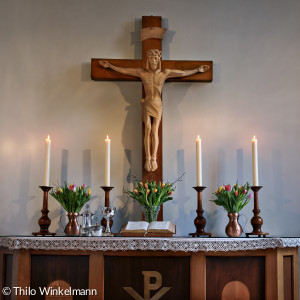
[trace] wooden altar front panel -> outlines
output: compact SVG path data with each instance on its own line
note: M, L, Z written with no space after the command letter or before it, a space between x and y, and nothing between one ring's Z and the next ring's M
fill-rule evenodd
M105 272L104 295L105 300L116 300L114 299L131 300L135 296L137 300L139 294L145 300L148 294L150 298L161 295L163 300L185 299L189 299L190 291L190 257L166 256L105 256L104 260L105 266ZM132 292L134 296L129 293Z
M97 296L89 296L88 299L107 300L111 299L106 289L123 289L125 283L114 277L115 273L110 270L112 266L120 273L119 278L126 277L131 278L132 284L128 281L125 285L129 285L142 297L136 299L143 299L144 280L137 279L141 274L136 273L142 271L154 271L162 274L162 284L156 289L151 290L151 296L154 295L164 287L172 287L160 299L183 299L168 296L172 289L182 284L186 286L182 290L184 294L189 293L189 299L196 300L223 300L222 293L226 284L231 281L237 281L246 285L252 299L281 300L299 300L298 277L298 248L219 252L201 252L193 253L165 251L105 251L53 250L49 251L43 250L18 250L10 251L6 249L1 251L1 288L11 281L13 286L23 287L23 288L36 286L38 280L42 280L37 272L43 271L43 285L48 284L52 281L61 279L62 270L66 271L65 281L72 283L71 275L89 281L83 285L98 291ZM77 258L82 261L80 271L69 272ZM1 299L30 299L29 295L5 297L1 294ZM246 272L248 277L257 277L252 283L245 279ZM63 264L57 268L53 266L53 259ZM155 280L149 283L155 287ZM133 261L137 262L132 264L133 268L129 267ZM65 265L62 261L67 257ZM128 267L122 267L125 263ZM168 272L164 273L166 267ZM168 259L171 263L168 266ZM223 278L224 274L227 279Z
M31 270L30 287L36 291L39 291L39 288L46 288L52 283L56 281L63 281L67 283L72 289L85 289L85 290L89 288L89 255L31 255ZM76 295L72 298L75 300L78 299L87 300L89 296L83 295ZM39 292L33 297L36 299L45 299L45 296Z
M209 300L222 299L222 294L227 284L238 282L245 286L244 298L247 299L246 295L249 293L252 299L261 300L265 300L265 257L263 256L223 257L225 256L206 256L206 299Z
M218 290L223 290L229 281L224 282L222 278L227 272L227 270L221 269L219 265L215 273L211 268L213 264L217 264L214 258L220 258L222 264L224 269L224 261L228 258L233 259L238 258L242 258L239 264L240 268L250 276L260 276L260 286L253 287L253 283L248 288L250 292L251 299L260 299L252 297L253 291L251 289L261 289L258 297L262 297L261 291L264 287L264 297L261 299L271 300L299 300L299 284L298 261L298 248L278 248L276 249L241 251L217 252L204 252L194 253L191 257L191 300L223 300L220 296ZM243 282L243 275L239 276L240 271L234 272L234 268L231 264L228 268L231 273L227 278L231 276L237 281ZM210 287L212 278L217 284L215 287L215 294L212 296ZM249 263L251 257L254 258L254 265L251 272L245 264ZM205 279L199 281L199 276ZM264 259L264 266L261 264ZM261 273L264 267L264 274ZM263 279L263 288L261 285ZM255 260L255 257L260 258ZM256 290L253 292L257 294Z

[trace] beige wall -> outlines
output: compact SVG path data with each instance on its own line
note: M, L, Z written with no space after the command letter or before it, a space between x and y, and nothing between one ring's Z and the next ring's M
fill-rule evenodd
M300 233L299 177L300 81L300 1L249 1L220 0L212 1L149 1L127 0L120 1L62 0L43 1L25 0L0 0L0 183L1 189L0 234L29 234L36 229L42 203L42 193L38 186L43 184L44 140L48 133L52 139L50 185L65 181L90 184L94 198L90 208L97 213L104 202L104 194L100 188L104 181L104 140L107 133L112 139L112 161L111 184L115 187L111 194L112 202L118 210L115 220L115 232L126 220L140 220L140 208L122 194L123 187L128 188L130 175L141 176L141 83L94 82L89 79L91 57L128 58L142 58L138 38L142 15L161 15L168 30L163 43L163 59L214 60L214 81L210 83L167 83L164 88L163 121L164 177L172 182L185 171L183 179L177 186L173 201L165 206L165 218L176 223L179 236L193 231L196 205L196 194L192 187L196 184L195 151L195 137L200 133L203 149L203 184L208 187L203 194L208 229L216 236L223 236L227 220L226 213L209 201L218 184L252 181L251 156L251 138L255 134L258 139L260 185L264 186L260 193L260 204L264 221L263 229L273 235L296 236ZM59 216L65 214L54 199L50 197L49 204L52 231L62 232ZM250 222L252 204L243 211ZM246 231L252 229L248 221ZM245 217L240 222L245 225Z

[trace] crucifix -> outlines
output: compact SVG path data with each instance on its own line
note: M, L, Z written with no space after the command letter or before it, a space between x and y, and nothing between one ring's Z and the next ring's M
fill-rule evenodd
M100 59L92 58L91 63L91 77L93 80L132 81L142 81L143 85L143 98L141 101L143 110L142 114L143 124L143 180L151 176L152 180L162 181L162 127L161 114L162 110L161 95L163 85L165 81L204 82L212 82L212 69L213 65L212 61L173 61L161 60L162 39L166 29L161 27L161 17L155 16L142 16L142 23L141 37L142 45L142 60L114 59ZM162 207L157 220L162 220Z

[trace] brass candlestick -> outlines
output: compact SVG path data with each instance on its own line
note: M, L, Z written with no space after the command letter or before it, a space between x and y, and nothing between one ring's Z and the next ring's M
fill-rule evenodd
M246 237L249 237L249 235L258 235L258 237L262 237L260 236L267 237L265 236L270 234L268 233L263 233L261 230L261 228L263 224L263 220L260 216L259 214L260 212L258 198L258 191L263 187L261 186L252 186L251 188L254 193L254 207L253 211L254 215L251 220L251 224L253 228L253 231L250 233L246 233Z
M109 195L110 191L115 187L104 186L101 186L101 187L105 192L105 205L103 206L107 207L110 207ZM105 227L106 229L106 226L107 222L105 218L103 217L101 221L101 225ZM113 220L111 218L109 224L111 228L113 224Z
M197 192L197 198L198 202L197 207L196 213L197 211L197 217L195 218L194 223L196 227L196 231L197 232L188 234L191 235L193 237L198 236L196 237L203 236L207 236L211 237L212 235L212 233L206 233L204 229L206 224L206 220L203 215L204 211L202 207L202 194L203 190L207 187L201 186L195 186L197 187L193 187Z
M40 227L40 231L39 232L35 232L31 233L35 236L39 236L37 235L44 236L53 236L57 234L55 233L50 233L48 230L49 227L51 223L50 217L49 219L48 214L49 213L48 206L48 194L52 187L46 186L40 186L40 187L43 191L43 207L41 211L42 212L42 216L41 217L38 221L38 223Z

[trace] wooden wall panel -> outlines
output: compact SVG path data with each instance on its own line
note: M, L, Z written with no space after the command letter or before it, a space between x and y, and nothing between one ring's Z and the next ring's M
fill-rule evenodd
M283 279L284 287L284 300L292 300L294 299L293 290L294 290L293 283L293 256L284 256L283 259L283 275L284 281Z
M3 258L2 269L2 287L8 287L12 289L12 279L13 261L13 255L11 254L4 254L2 260ZM1 299L7 300L11 299L11 295L3 295L1 292L2 296Z

